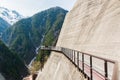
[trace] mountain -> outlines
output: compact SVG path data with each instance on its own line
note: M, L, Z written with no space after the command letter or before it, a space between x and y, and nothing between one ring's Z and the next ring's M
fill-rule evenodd
M3 42L0 41L0 73L2 73L2 74L6 79L7 80L22 80L22 79L25 75L26 77L28 73L29 75L27 67L25 65L18 55L18 54L15 53L9 50L3 43Z
M9 26L11 25L3 19L1 18L0 18L0 38L2 34Z
M25 17L23 17L23 16L14 10L12 10L2 7L0 7L0 17L6 21L10 24L12 25L13 24L19 20Z
M8 28L3 34L2 39L10 48L12 50L16 52L25 60L28 65L29 63L33 58L36 54L35 53L36 48L40 46L40 45L43 41L46 36L48 37L46 43L50 43L51 45L50 41L51 41L58 36L64 20L65 16L67 12L67 11L59 7L54 7L38 13L34 15L31 17L24 19L21 20L16 23L11 27Z

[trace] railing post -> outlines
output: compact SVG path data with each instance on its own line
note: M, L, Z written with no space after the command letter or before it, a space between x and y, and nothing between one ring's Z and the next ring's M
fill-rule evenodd
M70 50L68 50L68 56L70 59Z
M72 57L71 53L71 49L70 51L70 59L72 59L72 58L71 55Z
M93 76L92 67L92 56L90 56L90 74L91 80L93 80Z
M108 80L108 71L107 67L108 69L107 61L104 61L104 66L105 76L105 80Z
M82 52L82 70L84 74L84 54Z
M70 58L71 60L71 50L69 50Z
M68 50L68 56L70 59L70 50Z
M73 49L72 51L72 62L73 60Z
M70 53L70 50L68 50L69 55L69 59L71 55Z
M108 70L108 66L109 68L108 63L110 63L114 64L114 68L112 78L112 80L118 80L119 76L118 67L118 63L119 62L108 59L106 59L101 57L88 54L89 53L80 52L73 50L61 47L57 47L47 46L41 46L40 49L44 51L44 50L53 51L57 51L61 52L68 58L72 60L72 61L75 65L76 66L77 66L84 75L84 76L88 78L87 80L93 80L94 76L93 75L93 67L92 69L93 65L93 61L92 63L93 58L96 58L104 61L104 76L104 80L110 80L108 74L109 76ZM87 74L85 69L87 68L85 68L87 64L85 62L85 58L86 60L85 55L88 55L90 58L90 76ZM103 77L103 74L99 73L99 71L97 71L99 75L102 75ZM80 64L81 58L81 53L82 55L82 63L81 62ZM82 68L81 69L81 64L82 64Z
M113 73L112 80L119 80L119 71L118 66L118 62L116 61L114 66Z
M75 62L75 50L74 52L74 64Z
M67 49L65 49L65 54L67 57Z
M77 52L77 59L78 69L79 67L79 52Z

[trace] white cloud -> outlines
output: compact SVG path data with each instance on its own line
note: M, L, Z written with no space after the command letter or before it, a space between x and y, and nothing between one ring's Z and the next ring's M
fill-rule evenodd
M30 16L40 11L51 7L58 6L59 6L68 10L69 10L73 7L73 3L74 4L76 0L0 0L0 6L6 7L6 8L15 10L22 14L26 16Z

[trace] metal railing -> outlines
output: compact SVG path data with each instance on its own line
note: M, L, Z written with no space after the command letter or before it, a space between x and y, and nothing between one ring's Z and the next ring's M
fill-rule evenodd
M117 61L115 61L103 58L97 56L82 52L75 50L70 49L61 47L45 46L41 46L42 51L43 50L47 50L60 52L64 54L79 70L83 73L84 77L88 79L89 80L118 80L118 65ZM98 68L94 68L97 67L93 65L101 66L102 65L102 73ZM109 70L109 64L112 64L113 66L114 67L110 69L112 72L109 72L108 68ZM103 64L99 63L101 64L99 65L96 64L100 62L103 62L101 63ZM94 63L96 62L94 61L100 61L98 62Z

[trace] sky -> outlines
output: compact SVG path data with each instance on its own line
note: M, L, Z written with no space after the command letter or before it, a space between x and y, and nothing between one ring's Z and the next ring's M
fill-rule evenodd
M35 14L36 13L49 8L52 7L58 6L63 8L67 10L71 10L73 6L76 1L77 0L0 0L0 6L3 7L10 9L15 10L24 16L31 16Z

